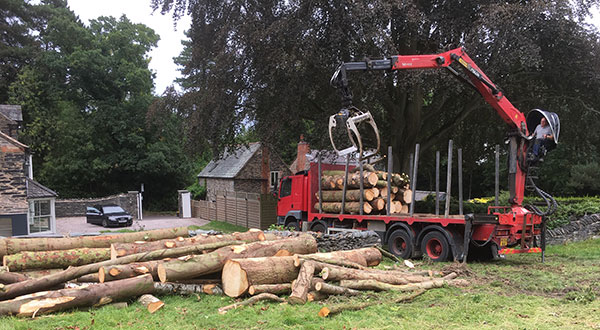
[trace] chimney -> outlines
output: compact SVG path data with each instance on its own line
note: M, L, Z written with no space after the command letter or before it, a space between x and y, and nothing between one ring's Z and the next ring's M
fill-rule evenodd
M299 144L298 142L297 151L297 158L296 167L295 171L297 172L305 170L307 164L306 157L306 153L307 155L310 151L310 147L308 143L304 141L304 137L301 133Z

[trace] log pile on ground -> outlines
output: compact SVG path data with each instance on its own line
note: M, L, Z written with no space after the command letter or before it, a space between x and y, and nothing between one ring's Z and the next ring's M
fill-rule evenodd
M66 238L57 238L64 250L43 251L38 248L33 251L20 250L4 256L6 266L0 267L0 315L11 315L33 317L76 307L95 307L118 302L138 300L150 313L161 313L160 308L167 308L160 297L167 295L227 295L233 297L252 296L252 298L221 308L220 313L262 300L283 301L296 304L325 300L332 295L353 296L363 294L363 290L388 290L401 291L424 290L447 284L462 284L455 279L456 275L426 272L372 269L382 261L381 251L375 247L318 252L318 244L332 248L339 247L338 243L323 243L327 240L342 241L350 232L341 236L298 233L281 236L256 230L246 232L223 235L198 235L193 239L180 237L142 236L154 240L143 242L129 241L125 236L123 242L112 242L109 246L73 248ZM43 267L51 268L39 271L23 270L29 267L40 267L39 263L30 263L31 259L40 261L27 253L63 257L47 257ZM42 244L55 249L58 243L45 238ZM357 233L355 237L374 238L371 234ZM36 247L35 242L24 242L19 246ZM81 258L97 252L102 258ZM339 312L339 306L333 306L329 314ZM63 263L72 258L74 263ZM279 295L290 295L286 299Z
M412 299L417 295L429 289L438 288L444 285L464 286L468 284L465 280L457 279L458 274L454 272L447 272L404 270L397 269L387 270L370 268L378 265L383 256L376 247L353 250L280 257L268 257L227 260L222 272L222 282L224 294L236 298L248 295L253 296L248 299L220 309L221 314L230 309L252 304L261 300L285 301L291 304L304 304L308 302L325 300L330 296L356 296L365 295L365 291L386 291L409 292L409 296L403 297L399 301ZM341 312L347 309L352 310L361 309L381 302L371 299L371 303L358 305L344 304L322 308L318 314L323 317ZM287 294L287 299L273 298Z
M362 208L363 214L387 214L387 205L388 195L390 195L390 214L408 213L410 203L412 203L413 195L409 185L409 179L406 174L392 173L390 178L391 188L388 190L388 173L383 171L377 171L370 165L365 164L362 179L357 168L350 172L346 181L346 191L345 195L343 191L344 185L345 171L333 170L325 170L322 172L321 185L322 189L321 196L317 193L317 202L314 206L318 211L319 207L318 200L322 197L322 201L321 206L324 213L342 213L342 200L345 196L344 210L344 213L353 214L359 214ZM360 201L361 195L360 186L361 178L363 183L363 193L362 191L363 204L361 205Z

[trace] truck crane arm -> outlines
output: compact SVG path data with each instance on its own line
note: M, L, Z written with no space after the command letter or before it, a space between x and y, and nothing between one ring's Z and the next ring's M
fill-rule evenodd
M465 52L464 48L460 47L443 53L428 55L401 55L383 59L369 60L358 62L347 62L340 65L331 79L331 84L341 92L343 110L352 108L352 94L348 84L347 71L354 71L386 70L390 71L412 69L428 69L445 68L458 78L462 80L478 91L485 101L493 107L501 118L509 125L509 178L510 203L515 207L522 207L528 163L527 158L527 148L530 140L529 131L533 131L532 123L529 127L525 115L516 108L504 95L501 89L492 82ZM554 133L554 143L558 143L558 135L560 128L558 116L554 113L536 109L531 112L532 117L543 115L549 122ZM467 79L453 68L454 63L466 74ZM350 119L346 118L351 122L352 118L350 112Z

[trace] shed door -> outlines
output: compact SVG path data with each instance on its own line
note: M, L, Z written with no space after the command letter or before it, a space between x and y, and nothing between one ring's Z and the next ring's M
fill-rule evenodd
M2 236L9 237L13 235L12 230L12 218L0 218L0 236Z

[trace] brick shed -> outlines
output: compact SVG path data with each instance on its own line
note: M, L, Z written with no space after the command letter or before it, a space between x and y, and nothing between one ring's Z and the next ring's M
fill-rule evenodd
M199 184L207 186L207 199L211 200L215 200L218 191L240 192L262 194L266 194L276 189L280 178L291 174L289 167L282 161L278 154L259 142L248 144L248 147L242 147L233 152L226 152L221 159L211 161L198 175Z

